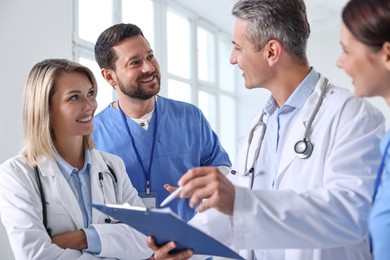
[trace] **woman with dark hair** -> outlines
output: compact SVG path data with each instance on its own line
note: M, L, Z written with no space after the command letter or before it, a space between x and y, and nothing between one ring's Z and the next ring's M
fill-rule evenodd
M390 0L350 0L344 8L342 14L342 22L340 36L340 40L343 51L336 64L341 68L353 79L353 83L355 87L355 95L362 97L382 96L390 107ZM372 239L373 251L375 259L389 259L390 253L390 155L389 147L390 145L390 131L388 131L381 143L382 160L378 170L378 175L374 191L372 208L370 213L369 226Z

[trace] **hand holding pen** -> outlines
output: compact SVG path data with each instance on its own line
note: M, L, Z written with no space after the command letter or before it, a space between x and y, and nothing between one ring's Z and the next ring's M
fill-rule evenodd
M182 189L180 192L180 198L191 197L190 202L190 207L194 207L201 203L197 208L197 212L202 212L209 208L215 208L225 214L229 215L233 214L235 191L235 187L225 175L221 173L217 167L197 167L186 172L181 178L178 183Z
M183 188L184 187L179 187L169 195L160 205L160 207L164 207L165 206L169 203L179 195Z

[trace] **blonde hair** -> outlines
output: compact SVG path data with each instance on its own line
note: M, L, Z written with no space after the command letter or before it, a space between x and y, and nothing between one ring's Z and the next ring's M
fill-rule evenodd
M24 146L22 150L22 154L31 165L36 165L38 157L43 155L53 158L56 151L53 141L53 136L51 131L50 118L50 107L54 88L58 76L64 73L80 73L86 75L97 92L97 85L96 80L91 70L80 64L64 59L46 59L34 65L29 74L26 82L24 91L23 118ZM83 146L86 148L93 148L94 144L91 135L83 136Z

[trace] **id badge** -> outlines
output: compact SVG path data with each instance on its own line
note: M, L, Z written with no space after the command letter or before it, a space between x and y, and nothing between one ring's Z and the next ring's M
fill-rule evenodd
M144 204L147 208L157 208L157 201L158 196L157 192L150 192L150 194L146 194L146 192L139 192L138 194L139 196L142 200Z

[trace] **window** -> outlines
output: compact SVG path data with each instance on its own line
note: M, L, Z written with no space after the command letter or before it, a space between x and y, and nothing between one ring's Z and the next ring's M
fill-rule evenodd
M191 71L190 72L191 57L190 42L191 38L190 31L190 23L188 19L169 10L167 12L167 57L168 73L172 74L185 79L189 79Z
M204 116L205 115L213 129L217 129L218 125L217 124L217 109L216 111L217 105L217 100L216 96L212 94L205 91L199 91L199 107L203 112Z
M198 72L198 76L199 80L208 82L215 83L215 70L217 61L216 60L215 50L216 48L215 39L215 35L206 29L198 26L197 33L197 42Z
M75 60L88 67L92 70L97 80L98 86L98 93L97 97L98 107L96 113L100 111L116 98L115 90L105 81L100 72L100 69L94 58L93 49L96 41L101 32L116 23L124 22L137 24L142 30L145 36L153 48L154 44L154 2L150 0L145 0L139 1L135 0L117 1L113 0L96 2L95 0L77 0L75 5L77 16L76 14L75 28L76 32L75 43Z
M98 106L98 108L96 112L97 113L102 109L108 105L114 98L114 94L112 86L108 84L100 73L100 69L97 63L94 61L89 57L85 57L81 56L80 58L79 56L79 62L84 65L91 69L96 79L98 87L98 90L97 95L101 98L97 98Z
M78 3L78 16L77 25L78 38L89 42L94 43L101 32L112 24L113 1L102 1L97 5L95 0L79 0Z
M168 97L176 100L183 101L189 103L191 103L191 88L190 84L176 80L172 79L168 79Z
M131 23L135 24L141 28L145 37L149 42L153 50L154 49L155 43L155 37L154 26L155 22L154 17L155 17L154 8L154 2L150 0L126 0L122 2L122 20L119 22L127 23Z
M95 74L98 84L98 112L105 107L116 98L113 88L101 76L100 69L94 59L93 49L95 41L102 31L115 23L133 23L139 26L154 50L160 65L162 76L162 86L160 94L173 99L191 103L199 107L220 139L223 146L227 151L232 159L235 155L236 137L236 106L237 100L234 81L235 82L236 72L229 62L231 47L230 35L228 35L183 7L166 0L128 0L124 1L116 0L97 1L93 0L75 0L75 21L74 46L75 60L89 67Z

